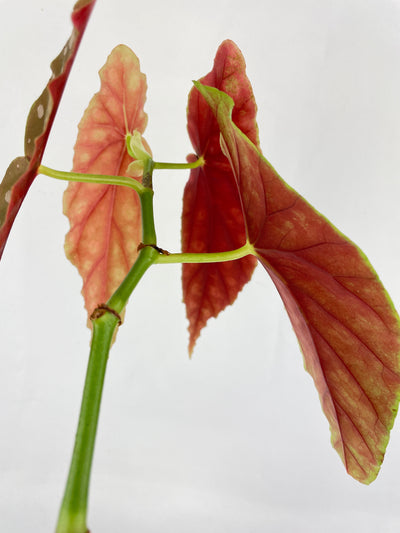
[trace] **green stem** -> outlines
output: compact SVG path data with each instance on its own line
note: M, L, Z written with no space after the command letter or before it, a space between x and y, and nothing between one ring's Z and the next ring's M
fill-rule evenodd
M157 259L159 252L151 246L143 246L134 264L121 284L93 320L93 331L92 342L75 444L65 491L60 511L56 533L88 533L86 521L91 468L106 366L112 339L119 321L119 316L125 307L132 292L146 271ZM52 177L90 182L126 185L136 189L139 194L142 211L142 239L144 245L156 245L156 237L153 208L153 191L151 187L153 166L150 159L145 165L143 177L146 187L129 178L108 176L81 175L56 171L40 166L41 172Z
M157 250L147 245L146 247L142 248L134 265L129 273L121 284L108 301L106 305L114 310L119 314L120 314L125 307L130 296L144 274L151 265L156 262L159 254Z
M157 241L155 229L154 217L153 208L153 192L151 189L147 189L145 193L140 196L142 219L142 240L143 244L148 245L156 245Z
M142 178L143 186L148 189L152 189L153 188L152 183L152 176L154 167L154 163L152 159L149 157L147 159L143 161L143 176Z
M115 329L118 323L118 318L112 314L107 313L93 321L93 331L91 348L82 400L80 415L73 454L68 478L59 516L56 533L87 533L86 518L90 475L98 420L104 380L109 351Z
M192 169L197 168L204 165L205 161L203 157L201 156L195 161L191 163L178 163L158 162L154 162L154 169Z
M135 190L140 195L146 191L146 187L144 186L138 181L132 178L121 176L86 174L60 171L52 169L42 165L39 165L38 173L54 178L62 180L79 182L118 185L126 186Z
M108 301L107 305L116 311L118 314L121 313L134 289L146 271L159 257L159 252L151 246L156 246L157 242L154 219L153 200L154 194L152 188L145 188L145 190L140 196L142 219L142 248L132 268L126 277ZM147 179L149 185L151 185L151 180L152 168L151 161L147 170L145 165L143 180Z
M92 342L75 444L67 483L59 517L56 533L87 533L86 519L91 468L106 366L112 339L116 328L119 322L118 316L126 306L128 299L145 272L155 261L158 256L157 250L149 246L142 248L136 261L127 276L103 308L109 308L110 312L104 311L103 315L93 320L93 331Z
M211 254L161 254L157 246L153 207L152 172L157 166L150 158L144 162L143 185L133 179L121 176L89 175L57 171L43 166L39 166L39 172L54 178L66 180L127 186L134 189L139 195L142 212L142 245L136 261L123 281L105 305L99 306L92 318L93 326L92 341L75 444L65 491L60 511L56 533L87 533L87 512L90 476L104 380L109 351L116 328L120 322L119 317L133 291L148 268L154 263L211 262L237 259L255 252L250 243L236 250Z
M161 254L157 257L155 263L161 264L176 263L210 263L230 261L242 258L248 255L256 255L253 245L246 243L245 245L237 249L224 252L206 253L185 253Z

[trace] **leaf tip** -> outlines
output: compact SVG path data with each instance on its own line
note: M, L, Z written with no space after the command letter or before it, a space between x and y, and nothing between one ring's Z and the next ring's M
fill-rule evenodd
M190 332L190 334L188 348L188 353L189 359L192 359L194 348L199 334L195 335L194 336L193 332ZM189 330L190 331L190 327Z

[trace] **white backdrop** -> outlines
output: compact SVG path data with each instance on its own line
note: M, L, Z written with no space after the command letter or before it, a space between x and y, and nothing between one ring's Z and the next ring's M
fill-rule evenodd
M124 531L147 533L231 533L398 532L400 525L400 425L395 425L381 474L369 488L349 478L330 444L330 434L311 379L304 371L301 354L282 305L267 274L260 267L235 304L204 330L190 362L187 355L187 326L180 288L180 266L153 266L135 292L109 361L93 469L88 522L93 533ZM393 0L206 0L202 2L98 0L78 54L43 161L48 166L69 171L79 119L92 95L99 89L98 71L115 44L128 44L139 57L149 85L146 109L150 121L145 135L157 160L183 161L191 149L186 133L186 101L191 82L210 71L217 47L226 37L234 40L244 53L259 108L258 118L262 151L282 176L366 252L398 307L400 303L400 179L400 3ZM38 177L18 217L0 265L0 430L0 530L8 533L53 531L71 454L89 348L89 338L78 273L63 255L63 240L69 224L61 212L62 193L66 184ZM25 117L50 75L49 64L69 37L72 1L37 0L11 3L0 1L1 136L0 167L2 174L11 159L22 154ZM160 247L179 250L181 197L187 173L161 172L155 175L156 215Z

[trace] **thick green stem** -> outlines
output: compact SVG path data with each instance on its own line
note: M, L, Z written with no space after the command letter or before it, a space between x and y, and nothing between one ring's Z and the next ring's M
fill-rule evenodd
M114 333L119 322L119 316L125 307L132 292L146 271L155 261L159 254L157 249L147 245L156 245L156 236L153 209L153 192L151 188L152 160L145 164L143 180L146 186L128 178L109 176L90 176L82 175L81 181L110 183L131 186L132 181L139 195L142 209L142 235L143 243L137 259L129 272L119 287L111 297L106 304L99 306L98 313L94 313L92 342L75 444L66 487L60 511L56 533L87 533L86 519L91 468L104 380L109 351ZM41 172L61 179L76 180L77 174L64 173L41 167Z
M117 290L102 308L101 316L93 320L93 331L92 342L86 378L76 439L67 483L59 517L56 533L87 533L86 518L91 468L104 379L107 361L112 339L116 328L119 322L118 316L126 306L129 297L143 275L146 271L155 261L158 256L158 251L152 247L146 246L141 250L137 259L132 268Z
M98 420L107 361L113 335L118 323L118 318L112 314L107 313L93 321L93 329L92 342L83 395L79 420L74 449L68 478L59 516L56 533L87 533L86 518L89 486L92 461Z
M131 270L121 284L108 301L107 305L116 311L117 313L121 313L134 289L146 271L159 257L159 253L155 247L157 242L154 220L153 203L153 190L147 187L144 193L140 195L142 219L142 248Z
M154 217L153 210L153 192L151 189L147 189L145 193L141 195L140 200L141 204L142 222L142 243L146 245L156 245L157 241L155 229Z
M153 160L149 157L143 161L143 175L142 180L143 186L147 189L151 189L153 188L152 183L152 177L154 166L154 164ZM142 208L143 210L143 205Z
M87 513L90 476L104 380L109 352L113 336L120 321L119 317L134 289L148 268L155 263L209 262L233 260L254 253L254 248L248 243L240 249L214 254L163 254L157 246L153 208L152 174L154 168L167 168L162 164L154 164L151 157L143 161L143 184L133 179L120 176L88 175L56 171L43 166L39 167L39 172L54 178L65 180L128 186L134 189L139 195L142 211L142 241L137 259L122 283L106 303L101 305L92 316L93 328L92 342L75 444L68 478L59 516L56 533L87 533ZM185 168L193 168L205 162L200 160ZM170 168L183 168L182 167L167 166Z
M106 305L120 314L125 307L130 296L140 280L149 267L155 262L159 254L157 250L147 245L146 247L142 248L136 261L135 262L134 266L121 284L108 301Z

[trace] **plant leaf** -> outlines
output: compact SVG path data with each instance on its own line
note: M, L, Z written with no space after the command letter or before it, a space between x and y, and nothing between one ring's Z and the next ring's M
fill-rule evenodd
M23 201L37 173L38 168L41 162L47 141L61 98L73 63L92 10L96 0L80 0L75 5L71 16L73 25L72 34L61 52L51 63L52 76L41 95L33 104L28 116L25 133L25 155L17 158L11 162L0 185L0 259L3 253L12 225Z
M83 279L83 294L89 315L97 305L106 302L124 278L136 258L141 235L141 215L139 199L136 192L126 187L72 182L64 194L64 212L69 218L71 227L65 242L66 255L78 269ZM79 131L75 148L73 171L82 173L120 175L129 176L127 169L133 159L127 154L125 135L136 130L143 132L147 122L147 116L143 110L146 94L146 78L140 71L139 60L127 46L119 45L112 51L105 65L100 71L101 89L91 100L79 125Z
M254 246L257 256L273 280L283 300L302 349L306 368L313 378L319 393L323 409L330 423L332 442L343 461L349 474L363 483L370 483L378 474L398 406L400 391L400 334L399 319L390 299L369 262L360 250L282 180L249 139L232 123L231 116L233 102L228 96L212 88L197 86L216 115L220 127L224 150L232 166L240 193L248 238Z
M190 177L184 192L182 222L182 252L219 252L235 249L245 244L246 238L238 192L230 165L221 151L219 140L219 127L210 109L195 89L189 93L188 112L188 131L197 156L205 158L205 164L201 167L191 170ZM183 297L189 322L189 352L191 353L202 328L210 317L215 317L228 305L234 302L240 290L250 279L257 261L250 256L233 262L206 264L184 264L182 272ZM202 83L219 88L229 94L235 102L234 122L257 144L258 132L255 119L256 113L256 106L251 86L245 72L245 64L242 54L232 41L223 41L217 52L212 71L202 79Z

